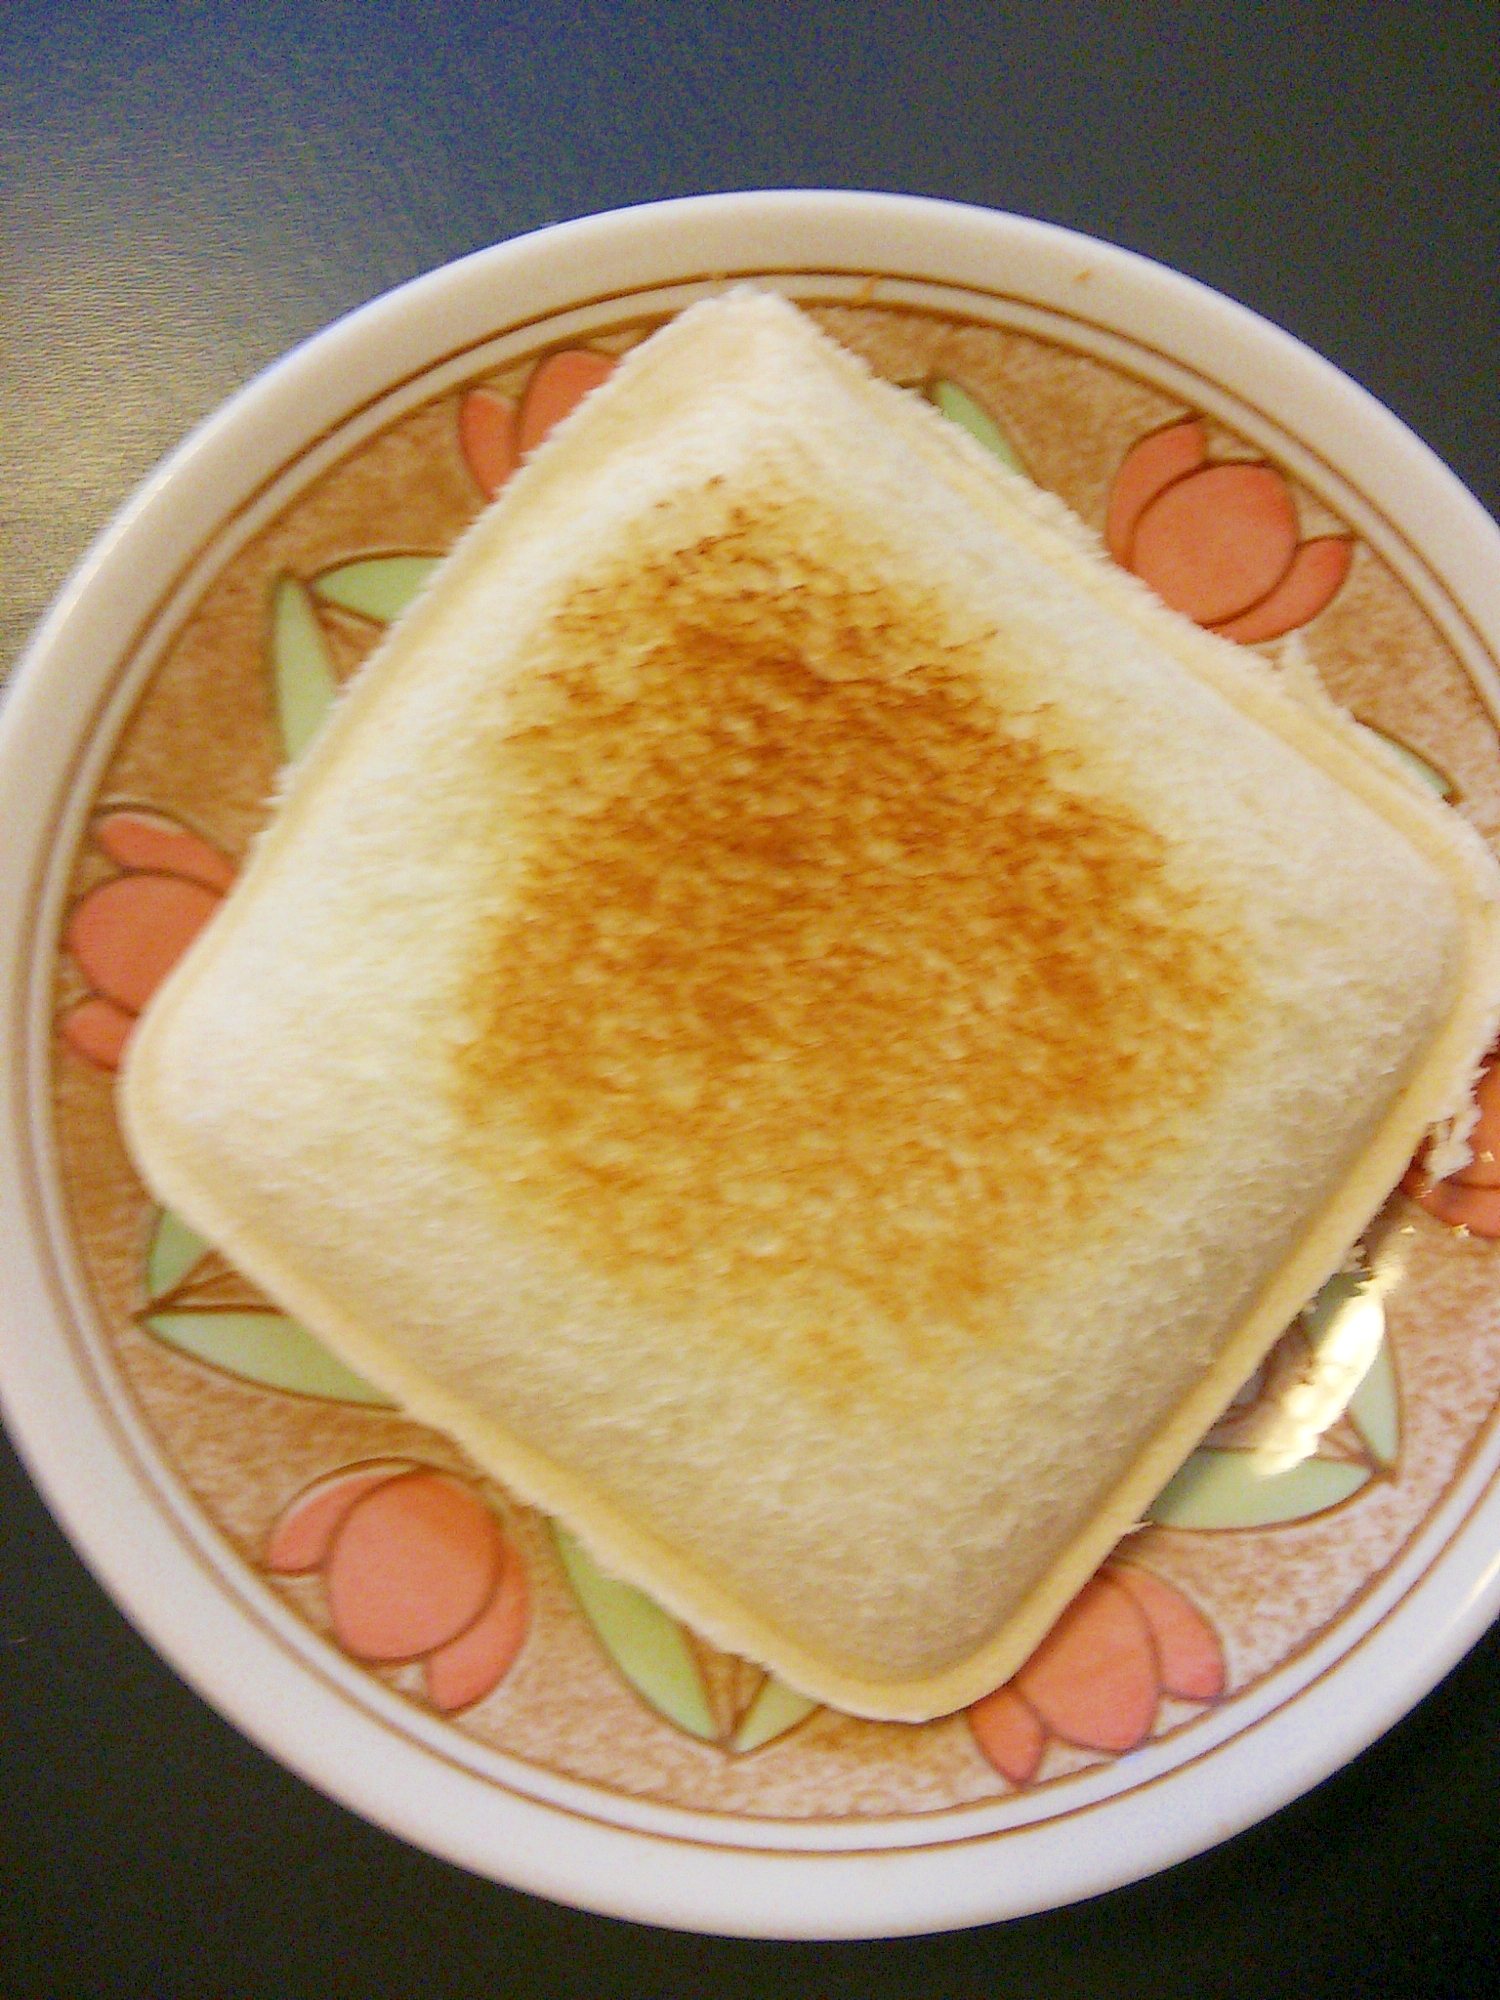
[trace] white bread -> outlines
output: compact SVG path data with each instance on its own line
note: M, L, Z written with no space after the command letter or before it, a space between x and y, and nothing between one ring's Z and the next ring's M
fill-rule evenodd
M708 1637L851 1712L916 1720L958 1707L1006 1679L1149 1501L1388 1194L1422 1135L1461 1112L1500 997L1497 871L1477 838L1344 718L1287 694L1260 660L1187 624L1107 563L1073 518L912 397L881 383L778 298L743 292L694 308L639 348L512 481L359 678L303 764L226 908L157 997L135 1037L122 1090L128 1140L152 1188L343 1356Z

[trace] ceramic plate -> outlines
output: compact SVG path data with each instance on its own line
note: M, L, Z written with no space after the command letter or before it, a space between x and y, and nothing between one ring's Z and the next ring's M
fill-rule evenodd
M1112 554L1195 619L1323 684L1489 836L1500 833L1500 537L1455 481L1392 417L1296 343L1220 298L1127 254L1034 223L912 199L781 193L675 203L566 225L449 266L348 318L253 383L146 485L74 578L8 696L4 740L3 1380L9 1418L39 1482L97 1573L171 1661L238 1726L318 1786L413 1842L527 1889L638 1920L759 1935L871 1935L983 1922L1093 1893L1186 1856L1271 1810L1369 1742L1454 1662L1500 1602L1500 1347L1498 1105L1467 1184L1395 1195L1362 1244L1358 1266L1324 1292L1023 1672L968 1711L921 1727L854 1720L818 1707L679 1626L357 1379L145 1192L120 1144L112 1076L136 1012L235 877L279 771L314 734L331 697L522 455L625 351L683 305L742 277L784 291L883 374L910 387L1096 525Z

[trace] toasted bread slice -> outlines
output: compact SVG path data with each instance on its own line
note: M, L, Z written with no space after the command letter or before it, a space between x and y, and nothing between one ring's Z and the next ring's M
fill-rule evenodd
M847 1711L920 1720L976 1699L1016 1669L1356 1238L1433 1126L1462 1159L1462 1106L1500 997L1497 870L1476 836L1333 707L1292 697L1259 659L1186 623L1106 562L1074 519L914 398L878 381L779 298L743 292L693 308L638 349L514 479L365 669L298 771L239 885L141 1023L122 1086L128 1140L151 1187L344 1357L705 1635Z

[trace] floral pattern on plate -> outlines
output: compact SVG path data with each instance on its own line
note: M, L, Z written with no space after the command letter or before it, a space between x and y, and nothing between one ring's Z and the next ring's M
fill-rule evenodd
M1328 604L1349 571L1352 540L1343 534L1300 539L1294 496L1285 478L1270 464L1234 459L1210 461L1204 424L1191 418L1145 438L1132 447L1115 478L1106 523L1106 543L1115 559L1150 585L1174 609L1226 637L1246 643L1275 639L1306 623Z
M396 1461L345 1468L306 1487L276 1521L264 1559L272 1575L321 1577L333 1637L352 1658L375 1666L418 1661L423 1669L426 1697L439 1712L453 1713L483 1699L505 1677L523 1644L530 1616L526 1565L489 1507L470 1484L429 1466Z
M1225 1665L1219 1639L1212 1626L1181 1592L1138 1564L1112 1560L1084 1588L1027 1663L1009 1682L969 1708L968 1722L981 1751L1013 1785L1027 1785L1035 1779L1050 1740L1082 1749L1118 1755L1139 1747L1151 1734L1164 1696L1201 1704L1217 1700L1225 1690Z
M234 878L235 868L220 852L165 813L117 808L98 816L91 833L96 846L121 871L95 886L73 906L64 940L87 984L87 996L75 1002L60 1019L61 1034L76 1051L103 1068L114 1069L121 1061L134 1021L174 963L214 913Z

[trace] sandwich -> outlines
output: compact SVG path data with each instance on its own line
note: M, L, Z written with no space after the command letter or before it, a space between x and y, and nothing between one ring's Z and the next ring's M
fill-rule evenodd
M742 290L693 307L638 347L511 480L362 671L290 781L244 875L140 1023L121 1085L126 1138L150 1187L345 1359L706 1637L849 1713L915 1721L961 1708L1011 1675L1351 1247L1425 1138L1435 1171L1463 1161L1469 1089L1500 1004L1500 876L1478 837L1334 706L1160 605L1063 509L912 395L880 381L779 297Z

